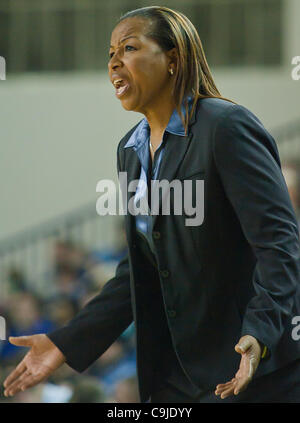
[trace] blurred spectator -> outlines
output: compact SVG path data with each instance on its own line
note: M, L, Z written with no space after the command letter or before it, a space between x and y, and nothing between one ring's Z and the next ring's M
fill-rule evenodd
M7 336L21 336L33 334L49 332L55 328L54 323L49 319L43 316L42 311L42 302L35 296L28 292L21 292L23 293L16 294L11 297L8 303L8 308L5 314L7 322ZM16 347L5 340L0 353L0 359L10 359L17 355L22 354L27 350L22 347Z
M41 394L41 402L46 403L68 403L71 398L73 394L73 390L70 386L64 385L57 385L49 383L47 383L43 386Z
M8 277L9 289L12 294L15 293L26 291L27 287L27 282L25 276L20 269L15 266L12 266L8 271Z
M117 384L115 388L115 399L117 403L138 403L139 401L138 385L136 377L131 377L126 379L122 380L118 383Z
M108 348L96 362L90 370L90 373L99 378L103 386L104 391L107 396L114 396L115 389L120 380L126 379L136 375L136 357L135 350L126 349L120 340L117 340Z
M105 283L113 276L115 267L120 259L124 257L127 251L124 227L122 225L117 227L117 240L115 249L108 248L100 251L89 251L69 240L57 240L52 250L51 266L47 279L49 286L56 288L41 293L42 298L36 292L32 292L32 284L28 282L22 270L14 266L10 266L8 275L9 285L9 295L5 302L0 303L1 316L5 316L7 327L7 337L29 335L39 333L46 333L56 328L67 324L88 301L100 292ZM28 390L19 393L13 398L0 397L0 402L114 402L137 402L135 336L135 327L132 323L118 339L86 372L79 374L65 363L46 382ZM7 341L0 342L1 378L1 383L26 353L28 349L14 346Z
M46 313L47 315L56 327L61 327L71 320L75 316L79 310L79 306L77 301L71 298L66 295L59 295L49 300L46 306Z
M69 240L59 240L54 244L53 259L53 270L51 278L54 280L55 287L55 291L54 295L65 295L75 300L80 299L84 295L95 288L96 282L93 277L88 271L89 261L89 253L82 248Z
M101 403L105 402L106 398L103 390L99 381L95 378L85 376L81 376L83 377L78 378L73 387L73 393L69 401L71 403Z
M115 265L118 264L121 259L126 255L128 250L126 238L126 234L124 222L120 220L116 226L116 233L115 248L111 248L99 249L92 252L91 257L96 261L103 263L111 263Z

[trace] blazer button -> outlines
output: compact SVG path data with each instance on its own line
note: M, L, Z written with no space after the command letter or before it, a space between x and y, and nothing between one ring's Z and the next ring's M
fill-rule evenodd
M174 310L168 310L168 313L169 317L174 318L176 315L176 311Z
M170 274L171 273L167 270L162 270L161 273L162 277L167 278Z
M161 235L159 231L154 231L153 234L153 238L156 239L160 239Z

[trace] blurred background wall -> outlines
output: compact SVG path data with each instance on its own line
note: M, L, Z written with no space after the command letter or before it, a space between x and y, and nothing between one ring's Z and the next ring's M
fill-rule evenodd
M79 301L81 285L76 284L83 274L92 280L90 290L83 289L85 296L97 291L113 272L117 262L126 249L123 228L118 217L98 217L95 207L97 198L96 185L100 179L114 179L117 183L116 160L116 149L119 139L144 116L124 111L107 76L108 51L111 32L122 13L135 8L158 4L150 1L115 0L0 0L0 56L6 58L7 72L5 81L0 81L0 188L1 196L0 219L0 260L1 294L8 302L12 295L12 286L18 291L34 293L46 301L57 292L75 297ZM295 209L299 214L300 108L300 80L292 80L292 58L300 55L300 0L164 0L163 5L184 12L198 29L216 84L223 95L247 107L257 115L276 140Z
M7 61L7 80L1 83L1 112L0 117L1 141L0 173L2 206L0 239L9 235L93 201L97 198L95 190L97 181L102 178L116 178L116 146L123 135L144 116L123 110L108 78L107 71L108 48L111 31L117 18L126 10L156 3L145 1L109 1L24 0L2 1L0 3L0 53ZM300 82L291 79L291 58L300 54L300 2L296 0L239 0L179 1L171 0L163 3L185 13L197 27L218 87L224 95L246 106L256 113L270 131L299 118L300 112L299 98Z

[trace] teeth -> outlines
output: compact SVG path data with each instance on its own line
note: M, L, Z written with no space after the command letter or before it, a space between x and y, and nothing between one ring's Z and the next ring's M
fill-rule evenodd
M124 81L122 79L118 79L119 80L115 80L113 83L115 87L121 82Z
M127 86L126 84L125 86L121 87L120 86L117 90L118 95L121 95L125 90Z

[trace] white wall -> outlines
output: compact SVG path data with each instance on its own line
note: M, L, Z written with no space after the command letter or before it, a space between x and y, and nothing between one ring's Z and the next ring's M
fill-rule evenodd
M122 112L121 107L106 76L96 75L63 75L61 76L29 76L13 79L8 76L6 81L1 84L0 117L0 140L1 144L0 165L0 181L1 203L0 213L1 229L0 238L77 207L97 198L95 188L98 180L104 178L116 178L116 147L119 140L142 116Z

